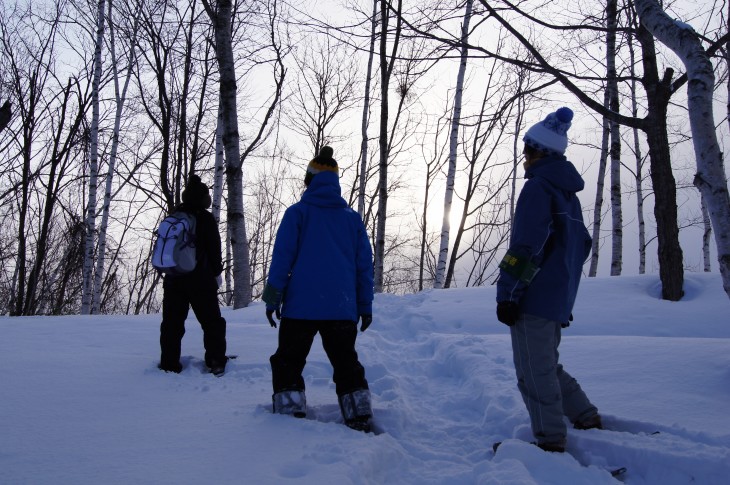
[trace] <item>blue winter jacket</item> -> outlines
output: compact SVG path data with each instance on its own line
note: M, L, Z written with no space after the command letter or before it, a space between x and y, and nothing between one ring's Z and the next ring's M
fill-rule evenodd
M518 301L521 312L560 322L567 322L572 311L582 273L582 269L591 249L591 238L584 224L580 204L576 194L584 188L584 181L573 165L563 155L550 155L536 161L525 171L527 180L521 192L516 205L509 250L514 255L528 259L540 269L528 285L505 270L501 270L497 285L497 301Z
M324 171L315 176L299 202L292 205L285 212L276 236L267 284L283 292L282 317L297 319L318 320L348 320L357 321L360 315L372 314L373 288L372 251L365 227L359 214L351 209L342 197L337 173Z

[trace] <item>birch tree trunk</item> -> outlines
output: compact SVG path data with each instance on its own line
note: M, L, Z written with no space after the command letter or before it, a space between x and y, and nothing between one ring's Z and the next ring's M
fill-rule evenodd
M706 203L715 233L715 238L721 275L725 292L730 298L730 199L722 154L717 140L714 121L713 106L714 74L712 65L700 42L698 35L689 25L671 19L654 0L636 0L635 4L641 21L654 36L672 50L683 62L687 70L688 110L694 148L697 161L697 171L694 181L695 186L699 189Z
M618 123L611 119L611 219L612 226L611 235L611 276L617 276L621 274L621 270L623 254L623 219L621 213L621 134ZM618 82L616 78L616 52L617 0L608 0L606 7L607 24L608 30L606 37L606 59L608 67L608 80L607 84L609 109L615 113L619 113L620 107L618 96Z
M220 225L220 211L221 213L225 168L225 163L223 139L223 132L222 109L219 100L215 142L215 161L212 204L211 211L216 222ZM223 278L225 286L225 294L224 299L226 305L230 305L232 296L230 290L232 286L230 265L226 263L231 260L228 229L223 240L225 245L224 273Z
M222 109L219 101L215 140L215 163L211 212L216 222L220 223L220 215L224 181L225 165L223 138L223 132Z
M638 128L632 127L634 153L635 155L635 180L637 220L639 245L638 249L639 255L639 263L638 270L639 274L645 274L646 268L646 243L644 209L643 178L643 159ZM630 60L630 72L631 76L630 88L632 112L632 117L638 118L637 85L635 67L635 58L634 43L629 39L628 45Z
M644 71L641 81L646 91L646 116L640 119L632 118L607 110L603 104L596 101L591 94L584 91L571 81L568 75L550 64L537 48L526 38L486 0L480 0L486 11L508 31L517 38L545 71L551 74L584 104L603 116L629 127L635 127L645 132L649 148L650 172L654 193L654 213L657 225L657 250L663 299L671 301L679 301L683 295L684 270L682 249L679 243L679 229L677 221L676 184L672 171L667 128L667 114L668 106L674 87L672 83L673 70L668 68L661 79L658 73L658 67L654 38L642 25L637 29L636 37L642 47L642 63Z
M365 204L366 176L368 161L368 131L370 103L370 95L372 71L376 36L377 18L376 20L378 0L373 0L373 8L371 20L371 34L366 77L364 99L364 104L362 113L361 134L361 149L359 179L358 206L358 212L364 221L365 216Z
M105 0L98 0L97 30L94 59L94 72L92 88L92 116L90 132L89 155L89 178L88 182L89 190L86 213L86 227L85 250L83 272L81 314L85 315L90 313L93 289L93 283L92 278L95 247L94 238L96 230L96 211L98 167L99 96L99 90L102 68L102 59L101 55L104 35L105 21Z
M703 268L704 272L711 272L710 247L710 242L712 235L712 228L709 213L703 196L700 193L701 205L701 210L703 221L703 242L702 246L703 260Z
M216 5L204 0L204 5L214 25L216 52L220 75L220 105L223 128L222 140L225 148L226 178L228 192L227 209L227 220L232 249L234 289L233 294L233 309L247 307L251 300L251 291L249 256L243 204L243 177L238 126L236 96L237 92L231 30L232 0L219 0Z
M607 163L609 152L609 141L611 130L610 121L605 117L603 117L602 126L602 139L596 187L596 195L594 205L594 212L592 232L592 239L591 262L589 270L589 277L593 277L597 276L597 272L600 252L600 229L602 222L602 207L604 199L605 182L605 178ZM609 103L609 94L607 89L604 93L604 103L607 107Z
M137 43L136 39L139 23L139 5L136 10L131 36L129 58L124 85L120 92L119 79L119 71L117 67L117 59L115 45L114 27L112 20L113 0L109 0L108 11L110 39L110 52L112 63L116 105L114 127L105 188L101 222L99 233L98 252L94 277L94 285L91 314L100 314L100 307L106 250L106 240L113 181L114 176L119 142L119 138L122 115L129 84L131 80L136 59L135 48Z
M611 276L621 275L622 265L622 212L620 171L621 167L621 141L619 125L615 120L610 120L611 140L610 146L611 168L611 196L612 218L612 245ZM616 39L617 17L617 0L607 0L607 62L608 72L607 87L609 102L609 109L618 114L620 109L616 65Z
M451 210L454 190L457 158L459 128L461 121L462 100L464 80L468 56L468 49L469 25L472 12L473 0L467 0L465 13L462 25L461 36L460 63L457 77L450 137L449 160L446 184L441 235L439 253L434 283L434 288L443 288L449 248L450 224Z

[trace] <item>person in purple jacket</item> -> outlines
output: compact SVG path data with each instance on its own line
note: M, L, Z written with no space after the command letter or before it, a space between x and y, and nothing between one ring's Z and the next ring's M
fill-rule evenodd
M584 264L591 250L591 239L583 221L581 206L576 194L584 188L584 180L564 154L568 144L567 135L574 114L569 108L563 107L530 128L524 136L525 176L527 180L519 196L514 216L509 248L500 265L500 274L497 284L497 318L510 327L518 386L530 416L532 431L539 447L547 451L565 452L567 429L562 416L567 416L577 429L601 428L602 424L597 409L590 401L575 379L560 365L558 349L562 330L572 319L572 312Z
M372 250L365 227L359 214L351 209L341 195L337 163L331 147L325 146L308 165L304 181L306 188L300 201L286 209L277 233L267 282L261 299L266 303L266 315L272 327L277 327L274 315L280 319L277 350L271 358L274 412L302 417L306 415L305 385L302 374L315 334L320 333L324 349L334 370L333 379L345 424L356 430L370 432L372 412L370 393L364 370L356 353L357 321L361 321L361 331L365 331L372 322L373 278Z

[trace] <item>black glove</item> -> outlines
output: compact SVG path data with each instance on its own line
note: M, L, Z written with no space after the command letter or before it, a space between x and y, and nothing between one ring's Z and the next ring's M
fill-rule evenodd
M277 329L277 325L272 316L275 312L277 320L281 320L282 291L275 288L267 283L265 286L262 296L262 300L266 303L266 315L269 322L272 327Z
M277 328L277 324L273 317L274 313L276 315L276 319L281 320L281 315L280 306L268 306L267 304L266 311L266 315L268 320L270 324L273 328Z
M570 322L574 321L573 320L573 314L571 313L569 317L569 321L567 322L561 323L561 328L566 328L570 326Z
M509 326L513 326L518 318L519 312L519 307L516 302L510 301L501 301L497 303L497 317L499 321Z
M361 329L360 327L361 332L363 332L369 327L372 322L372 315L368 314L362 314L364 315L360 315L361 323Z

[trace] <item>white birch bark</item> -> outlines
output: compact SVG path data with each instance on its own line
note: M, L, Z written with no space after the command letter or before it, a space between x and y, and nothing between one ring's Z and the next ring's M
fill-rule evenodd
M219 101L216 130L215 143L215 161L213 187L212 202L211 212L216 222L220 223L220 218L221 206L224 182L225 164L225 149L223 143L223 132L222 109Z
M638 270L639 274L645 274L646 270L646 244L643 187L643 157L638 128L632 126L633 144L633 152L635 156L635 168L634 176L635 182L638 235L638 252L639 259ZM629 51L630 63L629 62L631 80L630 85L631 107L632 118L638 118L637 85L637 79L635 67L636 62L633 39L630 39L627 45Z
M237 92L231 30L232 0L219 0L216 5L204 0L204 5L214 25L216 52L220 75L220 103L223 126L223 144L225 148L226 173L228 194L227 207L227 221L231 244L233 267L233 309L247 307L251 300L251 290L248 240L246 232L243 199L243 178L238 125L236 96Z
M223 142L223 133L222 110L219 101L215 143L215 160L212 203L211 211L216 223L220 226L220 218L221 206L224 182L225 164L225 150ZM230 265L225 263L231 260L230 249L230 239L228 230L226 230L225 244L226 252L224 263L224 288L229 289L232 287ZM227 305L230 305L232 296L231 291L226 291L224 298Z
M701 202L701 210L703 221L703 242L702 246L703 262L703 268L704 272L711 272L710 242L712 235L712 230L710 218L704 198L701 194L700 196Z
M593 217L592 238L591 263L589 270L589 277L593 277L597 276L597 272L600 252L600 230L603 216L602 209L604 198L606 166L609 154L610 122L606 117L603 117L602 126L602 138L596 187L596 195L594 205ZM604 104L608 106L609 100L609 94L607 89L604 93Z
M373 8L371 22L371 35L366 77L364 103L362 114L361 133L362 138L361 143L361 147L358 202L358 212L363 220L365 215L365 204L366 176L368 160L368 127L369 121L370 99L371 80L375 46L377 21L376 17L378 0L373 0Z
M621 187L621 179L620 175L621 165L621 141L619 125L616 121L610 121L611 140L610 145L611 169L611 191L612 229L612 243L611 276L620 275L622 270L622 237L623 233ZM607 20L607 86L609 102L609 109L617 114L620 108L616 66L616 39L617 17L617 0L608 0L606 12Z
M706 202L715 235L720 271L725 292L730 298L730 199L722 154L716 137L713 109L714 74L712 65L700 42L698 35L689 25L671 19L654 0L636 0L635 4L641 21L657 39L668 47L682 60L686 68L688 79L687 88L689 117L697 166L694 184L700 191Z
M86 224L85 252L84 256L83 271L81 315L90 314L93 289L92 275L93 271L95 245L97 188L98 168L98 142L99 120L99 90L102 68L102 60L101 55L104 35L105 17L105 0L98 0L97 30L94 59L94 72L92 84L92 117L90 130L89 153L89 180L88 184L89 190L85 220Z
M457 77L450 137L449 158L445 193L442 225L439 254L434 282L434 288L443 288L449 247L451 210L453 198L457 160L458 139L461 117L463 90L468 54L467 44L469 35L469 26L472 12L473 0L467 0L465 13L462 25L461 36L460 62Z
M134 65L136 64L136 39L139 23L139 5L135 14L130 43L129 60L126 71L126 77L123 87L120 92L119 79L119 72L117 65L113 22L109 21L110 45L110 52L112 63L116 105L115 118L112 142L107 172L101 222L99 232L98 252L94 280L94 287L91 314L99 314L100 310L102 283L103 283L107 233L110 206L113 182L119 142L119 138L123 108L125 103L129 84L132 77ZM112 15L113 0L109 0L108 14L110 20Z

